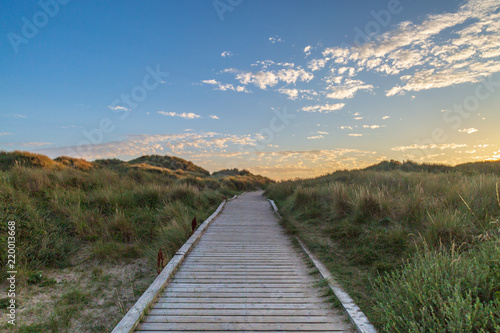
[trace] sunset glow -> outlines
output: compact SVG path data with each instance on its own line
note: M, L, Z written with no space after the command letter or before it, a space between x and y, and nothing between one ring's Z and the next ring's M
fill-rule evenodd
M189 160L211 171L227 168L243 168L276 179L316 176L342 169L360 168L389 159L451 164L499 159L500 87L500 0L438 1L385 0L381 1L210 1L117 1L59 2L55 1L3 2L0 6L2 16L0 52L1 86L0 113L0 150L23 150L45 154L53 158L63 155L88 159L115 158L127 160L146 154L173 155Z

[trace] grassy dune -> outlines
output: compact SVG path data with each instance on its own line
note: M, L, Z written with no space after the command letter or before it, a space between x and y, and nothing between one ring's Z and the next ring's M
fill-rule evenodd
M20 304L32 302L22 298L36 287L39 293L49 293L59 285L46 273L86 266L86 271L91 271L88 280L101 286L94 294L77 282L50 302L51 311L32 312L39 318L24 326L22 318L17 331L22 332L107 331L127 310L133 300L119 307L120 312L110 315L108 322L94 330L95 323L88 318L88 326L75 326L75 320L81 316L87 305L99 302L99 297L106 297L104 290L113 288L114 278L98 268L106 264L110 271L134 260L148 259L150 273L155 271L157 251L161 248L169 259L191 234L191 220L195 217L201 222L212 213L222 200L240 192L265 186L271 181L267 178L250 174L219 176L210 176L207 171L182 159L154 156L146 156L130 162L107 160L92 162L64 157L53 160L45 156L22 152L9 153L0 153L0 215L2 221L17 221L17 266ZM119 301L119 297L114 296L95 311L105 311ZM0 248L6 248L7 227L0 229ZM137 299L147 286L146 282L132 295ZM1 262L4 267L6 258L2 255ZM2 281L6 277L2 270Z
M403 164L392 161L379 164L366 170L337 172L330 175L308 180L288 181L270 185L265 193L275 200L284 217L283 221L289 231L298 235L316 252L342 282L371 320L383 332L500 332L500 224L499 169L483 163L479 171L474 171L471 165L456 168L409 163Z

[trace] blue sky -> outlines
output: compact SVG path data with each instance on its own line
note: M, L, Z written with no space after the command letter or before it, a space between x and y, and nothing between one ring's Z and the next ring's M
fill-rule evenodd
M500 92L500 1L487 0L451 1L316 1L294 0L272 1L228 0L204 1L107 1L43 0L39 1L3 2L0 6L0 150L26 150L54 156L66 155L90 159L117 157L126 160L146 154L167 154L186 158L212 171L234 167L243 168L275 178L310 177L341 169L362 167L386 159L455 164L465 162L500 158L498 134Z

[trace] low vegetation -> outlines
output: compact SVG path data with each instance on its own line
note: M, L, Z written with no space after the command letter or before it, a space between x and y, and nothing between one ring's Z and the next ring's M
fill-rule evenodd
M46 277L49 271L56 275L57 270L66 271L73 268L87 267L79 273L83 278L64 287L64 295L51 301L55 312L48 316L42 308L35 321L31 317L29 326L21 323L16 329L20 332L62 332L67 331L92 332L93 321L89 319L87 325L80 323L76 326L75 321L85 310L84 304L96 304L92 294L77 281L92 280L85 271L106 264L121 265L146 258L149 262L150 273L156 271L156 256L160 247L167 257L172 256L191 234L191 220L195 217L201 222L212 213L221 202L237 193L263 187L271 181L267 178L250 174L218 176L210 176L208 172L190 162L177 158L165 156L144 156L133 161L103 160L92 162L63 156L54 160L46 156L24 152L0 152L0 215L2 221L16 221L17 231L17 257L18 283L20 290L30 290L36 287L39 293L49 292L58 286L59 281ZM120 306L119 312L112 314L98 331L107 332L127 310L130 304ZM7 227L0 230L0 248L6 248ZM97 279L103 288L113 286L113 278ZM21 291L20 303L29 306ZM104 311L111 306L108 301L99 311ZM0 261L4 268L6 258L2 257ZM142 292L146 289L146 284L138 289ZM134 293L135 300L140 296L140 292ZM154 275L146 274L150 282ZM5 282L4 271L1 277Z
M266 194L276 202L283 216L283 222L289 231L300 236L331 269L375 325L383 332L500 332L500 227L499 162L481 163L475 171L472 165L453 167L392 161L378 164L365 170L343 171L314 179L282 182L268 186Z

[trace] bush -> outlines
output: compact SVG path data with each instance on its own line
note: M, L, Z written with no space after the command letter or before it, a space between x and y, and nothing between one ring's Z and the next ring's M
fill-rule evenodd
M376 302L375 308L377 321L384 331L393 332L500 332L500 238L496 236L491 240L478 244L477 247L465 253L444 250L434 251L423 249L411 260L406 263L401 270L376 279L374 298Z

